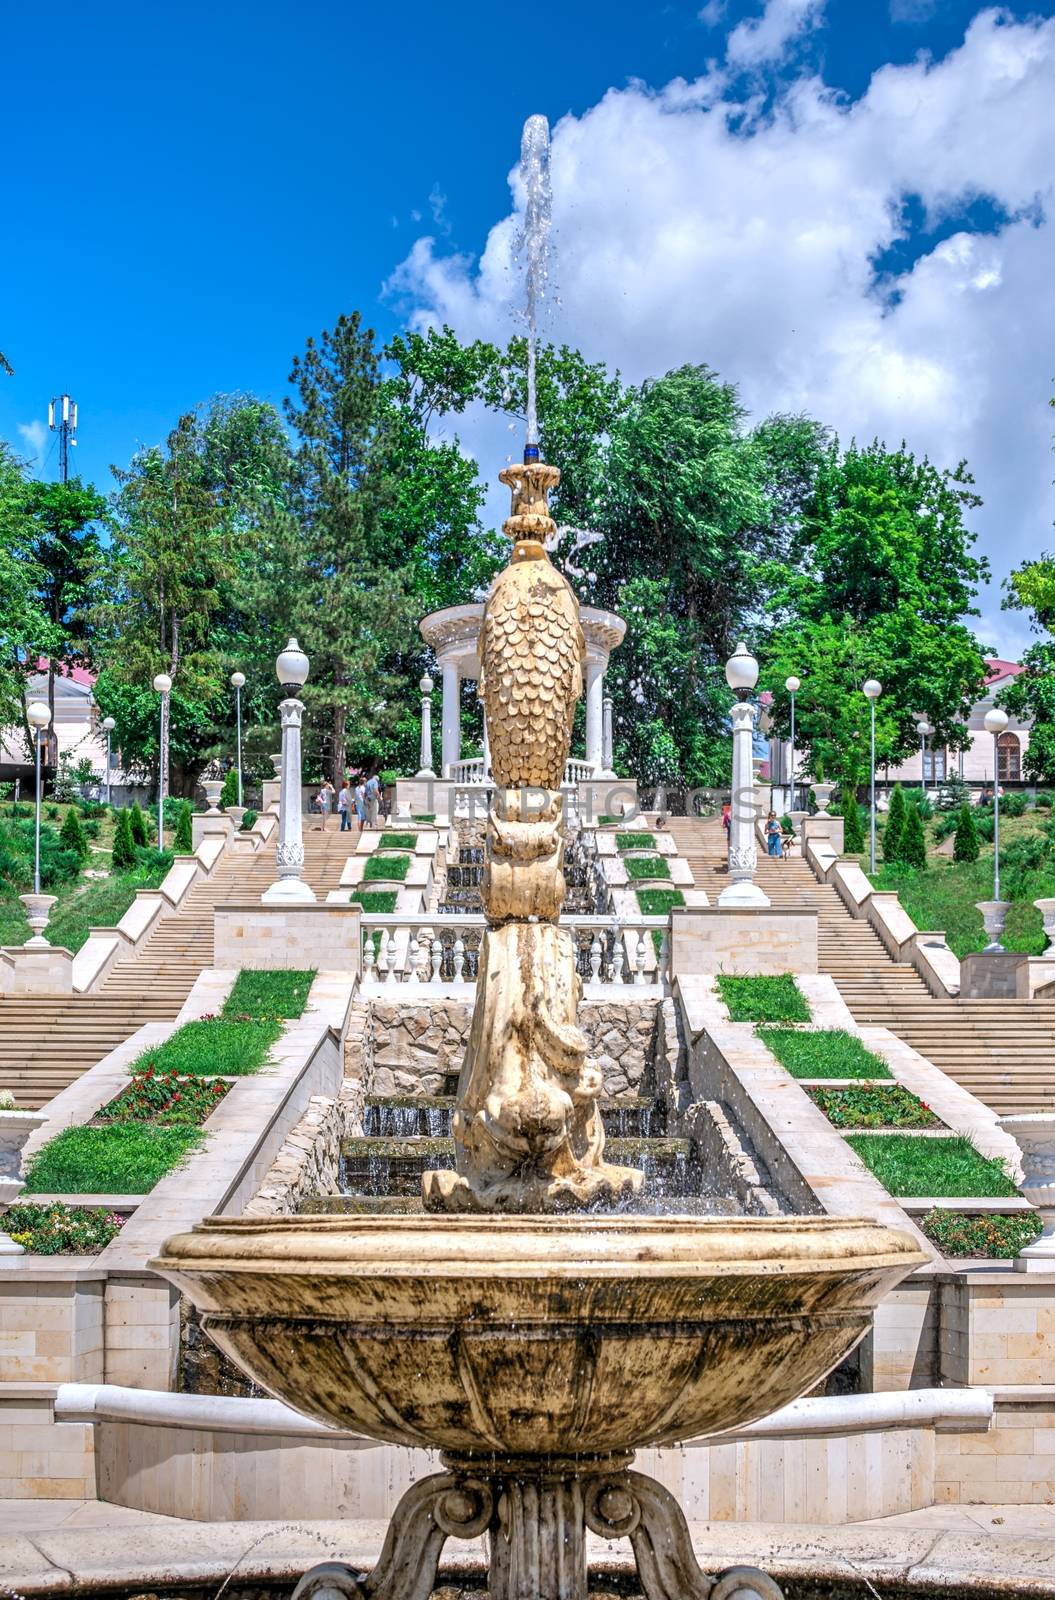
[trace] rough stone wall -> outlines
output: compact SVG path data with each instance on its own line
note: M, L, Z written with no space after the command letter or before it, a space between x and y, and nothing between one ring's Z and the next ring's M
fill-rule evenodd
M261 1187L245 1209L244 1215L256 1217L292 1214L307 1197L339 1193L340 1156L343 1142L361 1122L363 1090L361 1078L346 1078L337 1097L316 1096L310 1100L303 1116L285 1140Z
M362 1051L367 1092L372 1095L440 1094L449 1086L447 1080L460 1069L471 1027L472 1001L439 1000L420 1005L371 999L368 1049ZM654 1070L656 1052L667 1048L659 1001L654 999L632 1002L583 1002L578 1016L592 1053L601 1067L607 1097L626 1097L642 1093Z

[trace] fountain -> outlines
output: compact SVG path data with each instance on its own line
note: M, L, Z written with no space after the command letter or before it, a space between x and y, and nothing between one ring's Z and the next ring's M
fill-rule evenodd
M155 1267L195 1303L218 1346L268 1391L320 1421L389 1443L441 1451L444 1469L414 1484L396 1508L378 1565L368 1576L329 1562L302 1578L297 1596L428 1600L446 1539L488 1536L490 1600L586 1600L586 1533L631 1540L642 1592L651 1600L781 1600L777 1584L755 1569L736 1568L713 1580L699 1570L682 1510L664 1487L630 1468L636 1450L743 1427L812 1389L869 1330L874 1304L925 1258L910 1237L865 1220L644 1215L641 1170L606 1163L598 1099L602 1084L576 1020L581 989L571 937L558 923L564 892L560 789L585 651L576 598L542 548L553 528L547 498L560 473L542 462L532 430L523 463L500 474L512 491L512 561L496 581L485 609L480 652L496 788L487 826L482 892L488 927L481 949L473 1023L454 1108L455 1169L424 1174L425 1215L320 1215L208 1222L169 1241ZM541 159L535 118L525 157Z

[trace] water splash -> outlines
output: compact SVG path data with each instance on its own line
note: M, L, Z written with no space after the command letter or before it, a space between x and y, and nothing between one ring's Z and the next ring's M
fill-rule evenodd
M525 193L524 221L516 243L518 258L524 267L526 280L527 376L526 447L538 446L536 366L537 333L540 304L546 294L549 264L549 239L552 216L552 195L550 179L550 139L547 118L534 114L525 121L521 143L520 174Z

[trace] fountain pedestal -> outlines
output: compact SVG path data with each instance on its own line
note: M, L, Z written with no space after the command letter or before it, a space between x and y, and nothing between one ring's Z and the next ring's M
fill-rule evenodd
M358 1574L341 1563L325 1563L308 1572L294 1591L293 1600L426 1600L439 1585L439 1561L448 1538L475 1539L486 1532L489 1544L488 1593L490 1600L588 1600L587 1531L609 1540L628 1538L633 1550L640 1587L647 1600L784 1600L779 1585L760 1570L739 1565L714 1578L703 1573L696 1560L686 1519L672 1494L652 1479L627 1469L632 1457L559 1461L528 1459L499 1460L487 1466L444 1455L448 1471L425 1478L406 1492L394 1515L379 1562L370 1574Z

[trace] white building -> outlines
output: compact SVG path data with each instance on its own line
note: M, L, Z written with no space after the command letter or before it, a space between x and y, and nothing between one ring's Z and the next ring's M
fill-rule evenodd
M56 675L54 723L48 734L45 768L50 777L57 770L60 756L67 755L72 766L86 758L90 761L98 784L105 784L106 754L106 736L100 727L101 715L92 694L96 675L80 666ZM26 749L21 729L10 728L0 731L0 782L19 781L23 793L32 793L34 764ZM26 681L26 703L37 700L46 704L48 699L48 661L42 658ZM126 781L118 766L118 752L116 746L112 750L111 784L115 785Z
M882 780L919 786L922 775L927 788L939 785L950 775L958 775L971 785L983 788L992 784L994 763L993 736L985 730L984 719L1002 689L1024 670L1021 664L990 658L986 663L988 669L987 692L971 709L967 725L971 738L969 747L961 751L933 748L933 741L928 739L925 759L923 747L903 764L882 773ZM1028 747L1030 723L1012 717L998 741L998 779L1002 786L1023 782L1025 752Z

